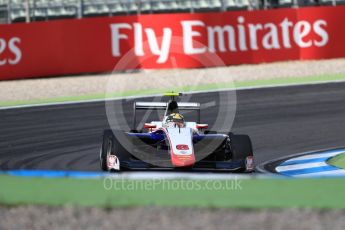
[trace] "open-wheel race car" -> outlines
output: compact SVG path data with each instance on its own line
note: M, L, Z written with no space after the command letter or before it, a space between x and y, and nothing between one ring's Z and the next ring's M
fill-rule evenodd
M164 95L171 98L166 102L134 102L133 129L129 132L118 130L105 130L103 134L103 141L100 152L100 165L102 170L113 172L125 170L174 170L209 171L254 172L253 153L251 141L248 135L236 135L230 132L226 133L220 133L208 130L208 125L200 123L200 103L190 102L177 102L177 98L183 94L177 93L168 93ZM152 121L144 124L143 130L135 130L136 122L137 110L160 110L165 111L162 121ZM191 121L185 121L182 111L197 111L197 122Z

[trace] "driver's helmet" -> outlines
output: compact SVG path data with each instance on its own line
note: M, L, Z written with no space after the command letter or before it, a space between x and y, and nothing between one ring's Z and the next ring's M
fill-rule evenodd
M166 117L163 122L163 126L167 128L172 128L177 127L181 128L185 127L185 123L183 115L182 115L178 113L173 113L167 116Z

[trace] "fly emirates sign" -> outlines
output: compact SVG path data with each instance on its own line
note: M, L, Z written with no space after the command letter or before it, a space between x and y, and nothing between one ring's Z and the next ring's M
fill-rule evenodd
M232 22L227 24L211 25L202 20L182 20L175 22L173 27L165 26L158 29L151 26L146 26L142 23L138 22L128 23L114 23L110 25L111 37L111 49L113 57L121 57L127 52L122 46L132 42L134 54L139 57L151 54L157 56L156 63L161 64L168 62L170 52L175 52L172 41L176 36L181 38L183 43L181 52L186 55L203 54L207 52L221 54L238 54L242 52L255 51L259 52L264 51L288 49L292 49L296 48L301 49L312 47L316 48L326 46L329 41L329 34L327 30L327 21L320 19L309 21L303 20L295 21L291 20L287 17L283 18L278 22L271 22L267 21L260 23L252 23L243 16L238 16Z

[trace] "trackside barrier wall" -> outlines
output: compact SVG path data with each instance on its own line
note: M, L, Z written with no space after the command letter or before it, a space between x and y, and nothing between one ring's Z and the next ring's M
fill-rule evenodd
M345 57L345 5L335 7L313 7L294 9L284 9L253 11L219 12L211 13L137 15L94 18L59 20L45 22L21 23L5 25L0 25L0 80L37 77L57 76L71 74L95 73L129 69L193 68L209 66L231 65L292 60L323 59L330 58ZM207 57L206 53L220 58L222 62L206 59L200 63L200 58Z

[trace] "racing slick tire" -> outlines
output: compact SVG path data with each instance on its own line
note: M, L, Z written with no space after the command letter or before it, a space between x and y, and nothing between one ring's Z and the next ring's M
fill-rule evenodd
M100 157L100 166L103 171L107 171L108 170L107 165L107 155L113 152L113 142L114 136L111 130L105 130L103 134L103 140L101 148Z
M247 135L231 135L230 138L231 141L230 142L232 153L232 158L235 160L245 159L248 156L253 156L252 144L249 136Z
M253 157L253 153L252 144L250 137L247 135L238 135L230 134L230 141L232 156L232 160L237 161L242 160L244 163L243 168L238 171L245 171L246 169L246 161L247 157Z
M103 135L103 140L100 153L100 166L103 171L108 171L107 162L107 157L109 154L114 155L121 161L123 159L127 159L129 155L125 148L121 145L119 139L118 141L117 135L119 136L124 135L122 131L118 130L113 130L107 129L109 130L104 130Z

